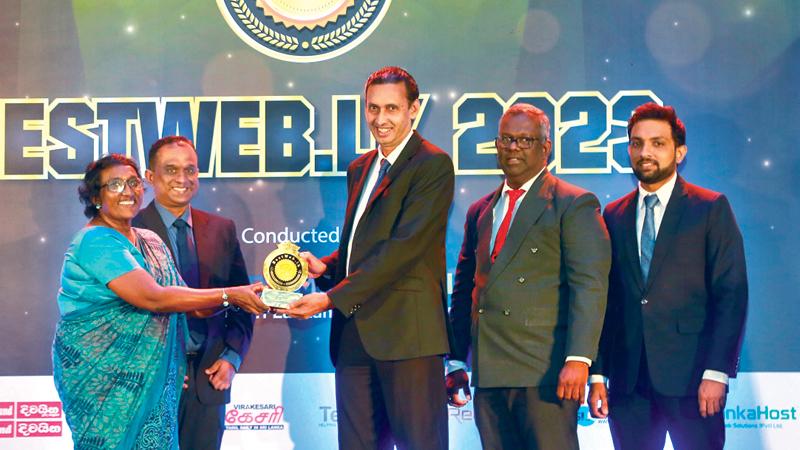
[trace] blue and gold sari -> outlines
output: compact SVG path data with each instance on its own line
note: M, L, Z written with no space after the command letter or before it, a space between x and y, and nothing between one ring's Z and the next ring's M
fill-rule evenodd
M144 268L162 286L183 284L165 245L155 233L135 228L136 246L115 230L104 227L87 227L77 234L66 252L58 301L62 316L57 326L53 347L54 379L76 449L178 449L177 409L185 368L185 350L186 322L183 313L155 313L138 308L124 301L107 288L108 282L137 268Z

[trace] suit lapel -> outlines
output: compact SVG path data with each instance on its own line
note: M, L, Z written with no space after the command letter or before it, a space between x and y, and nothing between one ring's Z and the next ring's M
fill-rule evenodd
M480 214L477 220L477 240L476 257L478 269L486 276L491 270L490 253L489 245L491 240L491 234L493 230L493 210L499 199L503 189L504 184L501 184L492 197L488 204Z
M169 238L168 232L162 219L155 206L155 200L153 200L145 209L141 211L141 221L145 228L149 229L158 235L166 245L174 261L177 261L176 256L173 252L172 244Z
M629 265L628 272L632 273L637 287L640 292L644 290L644 282L641 270L638 243L637 242L637 219L638 189L628 195L627 204L623 205L622 209L621 224L622 229L621 234L624 244L623 249L625 253L623 260Z
M395 162L389 169L382 181L374 191L365 210L364 215L366 216L370 211L377 198L379 198L391 183L395 179L403 172L403 170L408 164L410 160L420 147L421 142L421 138L415 130L405 146L401 151L401 153Z
M661 267L672 245L674 239L677 234L681 218L686 207L686 199L687 193L685 188L685 184L681 177L678 177L674 188L664 214L658 233L648 276L647 289L649 290Z
M499 274L503 271L516 254L529 230L538 220L547 206L552 202L554 178L545 170L531 187L530 192L526 194L515 215L504 244L493 265L490 272L487 287L491 285Z
M368 177L369 169L377 156L377 150L373 150L361 163L359 166L354 167L353 172L355 178L348 194L348 201L345 219L345 226L343 232L344 239L342 241L346 250L352 228L355 214L362 191Z

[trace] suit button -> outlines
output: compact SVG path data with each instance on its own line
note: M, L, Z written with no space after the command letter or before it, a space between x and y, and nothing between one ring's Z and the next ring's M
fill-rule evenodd
M509 316L510 314L511 313L509 309L505 309L503 312L503 313L505 316Z
M648 302L649 301L645 298L643 298L642 300L641 298L641 303L642 305L646 305Z
M520 276L517 281L521 284L525 282L525 277L521 276Z
M479 308L478 311L479 314L483 314L484 313L484 309L483 308Z
M536 254L538 252L538 248L532 248L530 249L532 254Z

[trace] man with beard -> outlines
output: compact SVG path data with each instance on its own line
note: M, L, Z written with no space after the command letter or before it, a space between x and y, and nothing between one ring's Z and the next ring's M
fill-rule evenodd
M592 367L589 407L594 417L609 417L615 449L663 449L668 431L675 449L723 449L725 437L723 412L728 379L736 375L746 313L748 294L742 237L727 199L724 195L687 183L677 173L677 167L686 157L685 129L672 108L650 103L637 107L628 124L630 163L640 184L636 190L607 206L604 215L612 242L612 262L607 310L598 359ZM606 387L603 376L608 378L610 388Z
M470 397L465 363L471 350L476 422L484 449L578 450L576 413L583 399L590 366L596 355L604 315L610 259L609 238L600 214L600 205L595 195L554 176L546 169L551 148L549 119L542 110L521 102L510 107L501 118L496 140L497 162L506 177L502 184L472 205L467 214L463 243L456 271L450 315L455 341L450 357L446 378L450 404L461 407ZM468 398L460 398L461 389Z

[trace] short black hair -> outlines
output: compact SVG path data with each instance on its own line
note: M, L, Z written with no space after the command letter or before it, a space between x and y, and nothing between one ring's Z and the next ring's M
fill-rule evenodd
M191 140L183 136L175 135L167 136L161 138L152 144L148 153L148 168L152 170L158 153L161 148L167 145L174 144L190 146L196 153L196 148Z
M139 166L135 161L120 154L109 154L93 162L86 166L84 177L78 189L79 198L84 207L84 215L90 219L94 218L99 214L99 210L95 207L94 200L100 195L101 187L101 175L103 171L111 167L126 165L132 167L139 177Z
M627 128L629 139L634 125L642 120L660 120L665 121L670 125L672 133L672 137L677 147L685 145L686 139L686 132L685 127L681 120L677 117L676 113L673 107L669 106L662 106L652 102L648 102L636 108L633 114L629 119Z
M548 140L550 139L550 120L546 113L540 109L530 104L524 103L516 103L506 110L501 118L501 122L504 117L514 115L525 115L535 122L540 124L541 129L540 130L541 136Z
M371 74L366 82L364 90L365 96L370 86L374 85L387 84L404 83L406 88L406 95L410 105L419 98L419 91L417 83L413 77L404 69L396 66L388 66L382 68Z

